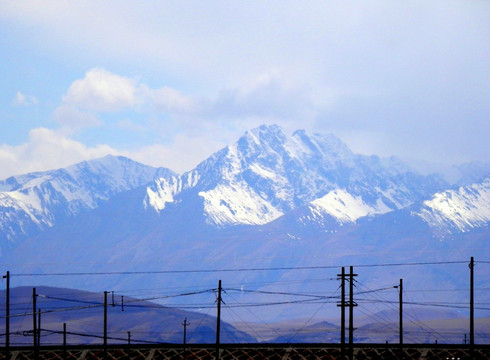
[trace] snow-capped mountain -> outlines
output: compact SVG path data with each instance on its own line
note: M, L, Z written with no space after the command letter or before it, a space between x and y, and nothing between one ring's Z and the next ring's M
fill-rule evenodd
M423 206L415 213L433 228L443 232L464 232L487 225L490 220L490 177L488 177L480 183L474 184L454 190L450 190L434 194L431 199L423 202Z
M248 132L235 143L218 152L191 171L178 178L158 180L148 188L144 205L159 212L164 210L168 203L183 202L183 198L195 197L192 206L201 206L208 224L223 227L237 225L264 225L301 206L309 205L316 216L326 214L337 218L340 222L353 221L362 216L380 214L399 209L426 198L448 185L438 176L421 176L396 158L382 159L376 156L367 156L355 154L334 135L308 134L304 131L297 131L291 136L287 136L279 126L263 126Z
M308 134L301 129L288 136L279 126L271 125L250 130L235 143L219 151L187 173L178 175L166 169L149 167L121 157L110 156L97 160L85 162L62 169L13 177L0 182L0 226L3 244L34 235L56 224L60 226L69 219L96 208L104 202L109 202L108 208L98 215L101 223L109 226L116 213L122 217L111 229L118 232L119 223L126 223L126 237L133 231L151 233L153 237L184 236L190 232L209 231L213 232L242 226L255 227L264 226L280 234L330 233L389 214L400 211L417 217L436 232L449 228L460 231L486 226L489 218L489 201L488 179L481 183L455 190L437 175L422 176L395 157L385 158L355 154L334 135ZM135 221L135 212L144 226ZM138 188L137 192L125 193Z
M63 169L34 173L12 177L0 182L0 244L11 243L23 238L31 236L68 218L97 207L100 203L109 199L116 194L144 185L157 178L165 178L174 174L169 170L162 168L155 168L143 165L123 157L107 156L100 159L80 163Z
M37 234L15 244L0 259L18 273L92 271L94 266L99 271L141 272L141 276L80 279L71 279L71 286L89 289L93 286L120 289L147 287L193 287L196 283L215 286L218 275L214 272L198 273L182 271L190 269L277 268L312 268L301 274L308 279L316 279L315 267L327 265L396 262L468 259L478 249L480 257L490 256L487 244L490 195L488 178L461 188L452 188L437 175L423 176L397 159L355 154L334 135L309 134L298 130L289 137L277 126L263 126L248 132L235 143L219 151L182 176L160 169L149 168L126 159L110 157L47 173L26 175L2 182L2 220L2 234L25 234L28 223L35 229L27 235ZM294 292L315 291L316 284L289 282L297 276L287 270L280 272L221 273L219 279L232 284L264 283L266 287L277 282L292 284L288 289ZM408 269L405 274L414 283L438 284L444 281L458 287L466 286L457 269L452 272L414 272ZM389 275L374 269L363 269L364 275L377 282ZM163 269L170 274L157 279L145 277L144 273ZM264 316L278 318L292 309L282 312L264 311ZM49 278L50 285L65 286L61 278ZM63 262L53 249L63 249ZM26 285L29 279L16 278L16 282ZM257 300L244 295L244 302ZM335 277L338 272L335 268L328 277ZM396 272L397 280L404 274Z

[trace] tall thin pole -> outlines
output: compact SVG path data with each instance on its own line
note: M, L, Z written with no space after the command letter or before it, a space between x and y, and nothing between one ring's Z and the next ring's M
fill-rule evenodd
M341 310L341 332L340 336L341 348L341 360L345 359L345 267L342 267L340 277L341 275L341 297L340 304L337 306L340 306Z
M186 329L188 325L190 325L191 324L187 322L187 318L185 318L183 324L182 322L183 328L183 357L185 360L186 356Z
M353 266L350 266L350 270L349 277L350 281L349 286L349 359L352 360L353 358L353 333L354 329L353 322L353 311L355 304L354 305L353 294L354 280L354 276L358 276L353 273Z
M108 303L107 302L107 298L108 292L106 291L104 291L104 310L103 329L103 345L105 350L107 346L107 307Z
M5 327L6 331L5 350L6 354L5 357L7 360L10 356L9 352L10 342L10 275L9 271L7 271L5 276L6 280L6 310Z
M66 323L63 323L63 347L65 348L67 344L66 339Z
M185 350L186 342L186 329L188 325L189 325L191 324L187 322L187 318L185 318L183 324L182 322L183 328L183 345Z
M470 359L474 359L474 303L474 259L472 256L469 264L470 270Z
M33 307L32 311L33 327L33 345L36 350L37 344L37 322L36 315L37 317L36 301L37 297L36 292L36 288L33 288L32 297L32 303Z
M36 288L33 288L32 298L33 308L33 314L32 312L33 320L33 338L34 354L34 358L37 360L39 357L38 345L37 340L37 331L38 333L37 326L37 318L36 301L37 299Z
M222 288L221 285L222 283L220 279L219 282L218 290L217 305L217 316L216 337L216 352L215 359L218 360L220 357L219 353L220 337L220 326L221 318L220 320L221 314L221 300L222 302L221 295Z
M399 288L399 342L401 348L403 344L403 279L400 279Z
M38 336L37 343L39 347L42 344L40 343L41 339L41 309L38 309L37 319L38 321L38 327L37 338Z
M67 348L66 350L67 340L66 342L67 336L67 332L66 323L63 323L63 353L66 358L66 354Z

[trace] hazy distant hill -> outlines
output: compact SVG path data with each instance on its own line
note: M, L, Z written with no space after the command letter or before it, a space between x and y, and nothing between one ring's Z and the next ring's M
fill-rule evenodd
M108 343L127 343L128 331L130 331L131 343L183 343L183 324L186 319L186 339L188 343L214 343L216 338L216 318L208 313L215 315L217 311L195 312L165 307L152 302L115 294L113 303L112 293L108 293ZM103 311L104 297L103 293L95 293L71 289L46 287L36 287L37 299L37 309L41 311L41 345L62 344L63 338L63 323L67 323L67 344L103 344ZM17 287L11 289L11 344L32 344L32 287ZM223 321L221 327L221 339L225 342L233 343L254 342L254 338ZM5 309L5 291L0 291L0 308ZM5 333L5 323L3 320L0 324L0 332Z
M129 334L131 343L170 343L179 344L183 342L183 323L186 322L186 343L214 343L216 338L216 307L211 303L211 308L192 311L162 306L152 301L109 292L107 296L108 302L108 343L127 343ZM69 289L40 286L36 288L36 309L41 311L41 345L57 345L63 342L63 323L66 323L67 337L67 344L101 344L103 340L103 314L104 294ZM292 319L278 323L260 323L249 317L250 322L221 323L220 339L224 343L243 343L264 342L287 343L338 343L340 339L340 324L338 320L314 321L310 318ZM415 312L408 306L404 314L404 337L406 343L430 343L437 340L441 343L462 343L469 330L468 318L464 317L452 310L419 310ZM355 310L355 342L397 343L398 339L398 313L393 309L367 316ZM32 344L32 287L17 287L11 289L11 345ZM476 343L486 343L490 334L490 318L477 318L475 322ZM0 290L0 308L5 308L5 292ZM154 300L170 294L154 294L145 296ZM4 333L5 323L3 320L0 324L0 333ZM225 304L223 312L227 314Z

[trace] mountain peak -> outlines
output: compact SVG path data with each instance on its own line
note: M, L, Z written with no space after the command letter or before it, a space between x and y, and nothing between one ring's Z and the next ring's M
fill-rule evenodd
M292 137L309 149L309 152L321 154L324 159L332 161L336 161L340 160L345 161L350 161L354 154L352 152L345 143L341 141L338 137L333 134L322 134L314 133L310 135L304 130L298 130L293 133Z
M258 137L263 136L269 136L275 134L284 134L284 133L281 127L276 124L272 124L268 125L264 124L260 126L245 132L245 135L250 134L252 134Z
M352 220L362 216L395 210L425 198L440 188L433 181L413 172L396 158L382 159L376 156L355 155L339 138L332 134L309 134L304 130L298 130L288 137L278 125L264 125L246 132L236 143L221 150L199 165L196 169L169 183L161 182L152 186L148 193L158 201L157 211L165 210L165 202L175 202L180 198L198 195L203 207L202 213L209 224L220 226L231 226L241 224L255 225L268 223L298 207L304 206L329 194L344 194L341 198L334 196L324 198L321 205L336 216L340 214L348 214Z
M264 151L268 152L272 149L276 150L284 146L284 144L287 140L287 136L278 125L263 125L246 132L236 143L238 151L240 151L244 154L251 151Z
M32 235L63 220L95 208L118 193L130 190L148 183L156 178L172 176L173 172L163 168L155 168L138 163L125 157L108 155L102 158L84 161L65 168L16 176L0 182L0 241L5 238L11 242L15 241L17 237Z

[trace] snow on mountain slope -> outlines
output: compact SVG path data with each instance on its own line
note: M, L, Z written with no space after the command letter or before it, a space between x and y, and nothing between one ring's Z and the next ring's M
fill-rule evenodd
M208 216L208 222L219 226L244 224L249 225L259 225L267 223L282 215L282 213L250 188L244 181L227 186L223 185L219 185L213 189L206 192L200 192L199 194L204 200L204 209Z
M365 203L360 196L353 196L343 189L339 189L330 192L321 198L313 201L310 206L311 212L319 218L325 214L335 217L341 223L350 222L354 222L359 218L370 215L381 214L391 211L392 209L387 206L379 199L377 206L372 206Z
M483 226L490 221L490 178L486 178L482 183L475 184L454 190L450 190L436 194L429 200L425 201L422 208L416 214L431 226L440 230L445 230L450 232L453 229L464 232L477 227Z
M152 209L158 212L165 209L167 203L172 203L176 201L175 197L184 190L192 188L195 186L199 179L199 173L196 171L191 171L181 176L172 175L174 176L159 177L146 187L146 195L143 201L143 207L146 209Z
M0 225L1 235L0 240L7 240L12 243L17 239L30 235L47 227L53 226L56 222L84 211L97 207L100 202L108 199L117 193L135 188L146 184L157 177L167 177L173 174L169 170L161 168L155 168L143 165L123 157L107 156L103 158L84 162L63 169L29 174L10 178L0 182L0 186L3 190L0 194Z
M158 212L164 209L167 203L170 203L174 201L174 195L180 191L180 183L177 178L164 179L166 178L161 178L154 181L154 183L147 187L145 200L144 198L143 202L144 208L152 208Z
M318 199L317 206L336 199L336 204L323 210L342 221L376 213L380 213L401 208L423 199L445 187L438 178L421 176L411 170L403 163L394 157L383 159L378 157L354 154L345 144L332 134L308 134L303 130L298 130L288 137L278 125L269 125L248 131L235 143L221 150L200 164L193 170L169 182L157 181L148 188L145 205L157 211L164 211L167 203L179 201L185 206L183 199L192 196L200 201L206 223L221 227L240 225L264 225L293 210ZM327 195L323 201L318 200Z

